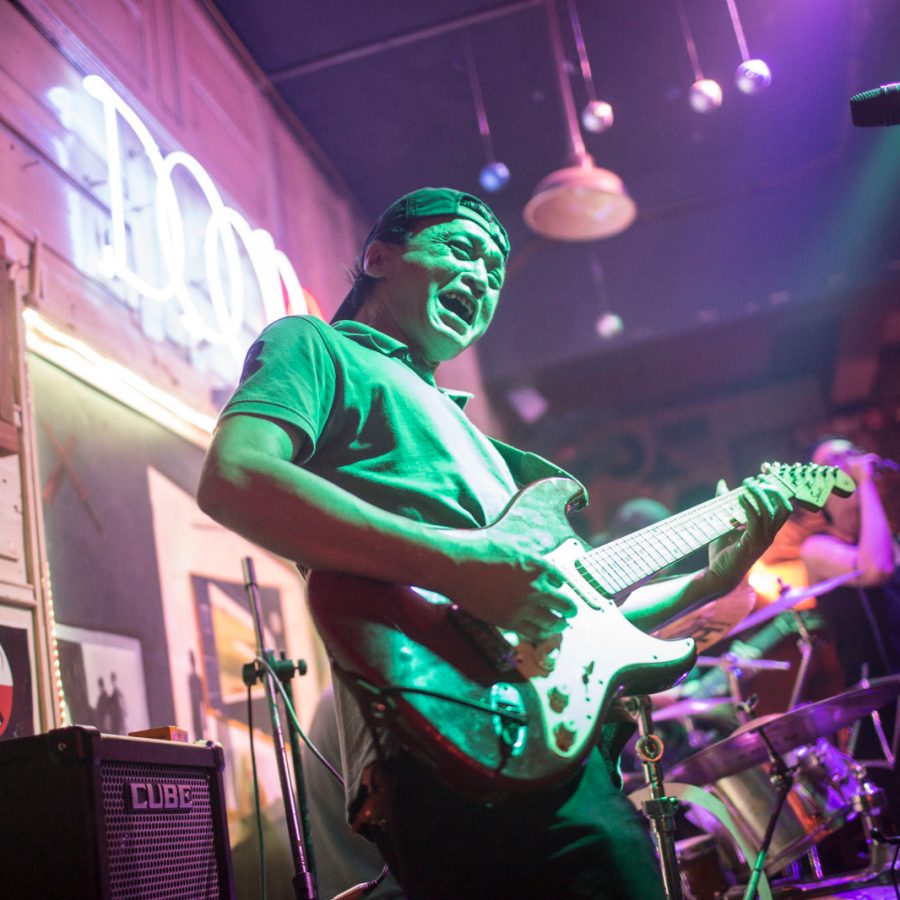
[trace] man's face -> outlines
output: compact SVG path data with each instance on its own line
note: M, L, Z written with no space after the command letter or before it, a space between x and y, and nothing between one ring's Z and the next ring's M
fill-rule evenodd
M453 358L477 340L484 332L492 320L505 274L504 258L496 242L480 224L466 217L424 219L403 246L382 244L384 254L381 291L382 312L390 321L380 323L382 328L407 343L411 350L432 365Z

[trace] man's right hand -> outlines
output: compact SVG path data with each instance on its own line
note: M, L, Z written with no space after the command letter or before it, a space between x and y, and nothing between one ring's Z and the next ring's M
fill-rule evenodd
M562 631L567 627L567 620L577 613L577 605L563 589L565 577L561 569L544 557L543 553L535 549L530 539L507 536L500 540L488 530L474 530L470 533L454 532L454 548L449 552L454 562L447 584L440 590L471 615L498 626L515 632L527 641L536 642Z

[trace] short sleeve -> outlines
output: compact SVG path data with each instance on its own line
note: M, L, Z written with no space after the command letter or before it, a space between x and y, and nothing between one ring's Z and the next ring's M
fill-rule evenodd
M288 423L303 432L309 439L298 462L305 462L313 453L330 414L334 398L336 377L334 357L320 328L306 316L289 316L274 322L265 329L247 352L238 386L222 411L220 418L238 414L261 416Z

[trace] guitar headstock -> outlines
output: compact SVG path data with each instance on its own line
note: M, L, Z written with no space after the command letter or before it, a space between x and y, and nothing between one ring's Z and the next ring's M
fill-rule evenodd
M851 496L857 486L847 473L835 466L826 466L809 463L795 463L790 465L774 462L762 464L762 473L775 479L786 488L799 505L814 511L820 509L832 492L841 497Z

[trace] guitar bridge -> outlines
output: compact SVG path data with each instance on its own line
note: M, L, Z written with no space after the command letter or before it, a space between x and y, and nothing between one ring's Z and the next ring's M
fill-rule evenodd
M448 620L464 634L487 662L499 672L508 672L516 669L516 650L498 631L495 627L466 613L454 603L448 611Z

